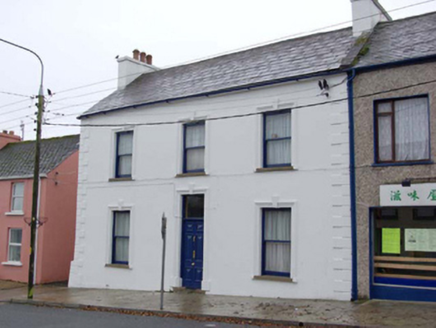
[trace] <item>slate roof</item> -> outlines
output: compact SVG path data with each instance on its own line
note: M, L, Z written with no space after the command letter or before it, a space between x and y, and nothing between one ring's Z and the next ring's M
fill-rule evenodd
M25 142L11 143L0 150L0 178L15 177L25 177L33 175L35 150L35 141L23 141ZM40 174L46 174L50 172L54 169L73 153L79 149L79 135L72 135L70 136L60 137L47 139L43 139L41 143L40 170Z
M367 45L369 49L368 53L359 60L357 67L393 62L402 60L428 56L436 54L436 11L428 14L411 17L391 22L379 23L374 30Z
M115 110L216 92L304 76L348 67L354 60L363 46L358 44L352 36L352 27L339 30L311 35L270 44L190 64L179 66L141 75L124 89L116 91L93 106L78 118L83 118L92 115ZM367 44L369 51L361 58L356 67L393 62L405 59L422 57L436 54L436 12L427 14L378 24L371 35Z
M266 45L185 65L169 68L154 72L143 74L123 89L116 91L86 111L80 118L89 115L132 106L140 104L145 104L230 89L237 87L254 85L266 82L301 76L338 69L354 42L351 28L344 29L297 38Z

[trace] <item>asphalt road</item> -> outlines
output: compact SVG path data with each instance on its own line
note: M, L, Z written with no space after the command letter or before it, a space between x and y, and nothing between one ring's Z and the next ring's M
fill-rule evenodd
M198 328L247 328L256 326L239 325L211 322L199 322L199 321L157 317L153 316L144 316L121 314L116 313L87 311L73 309L42 307L27 305L0 303L0 328L12 328L36 328L43 327L45 328L56 327L66 328L77 327L84 328L89 327L96 328L101 327L108 328L122 327L137 328L135 327L148 328L156 327L163 328L183 328L187 327Z

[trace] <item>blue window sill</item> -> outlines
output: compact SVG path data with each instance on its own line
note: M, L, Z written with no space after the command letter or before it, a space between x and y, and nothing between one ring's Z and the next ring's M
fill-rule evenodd
M387 163L374 163L370 166L375 167L380 167L397 166L404 166L423 165L430 165L435 163L432 161L418 161L416 162L405 162Z

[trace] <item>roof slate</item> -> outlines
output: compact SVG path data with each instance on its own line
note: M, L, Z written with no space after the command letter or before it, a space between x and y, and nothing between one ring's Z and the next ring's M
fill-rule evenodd
M292 39L213 58L195 63L169 68L154 72L143 74L123 89L116 91L102 100L84 113L81 117L89 115L132 106L140 104L145 104L230 89L235 87L248 86L270 81L307 75L337 69L341 66L341 62L353 45L354 41L351 28L339 30Z
M300 77L345 68L351 64L363 45L355 44L351 28L311 35L270 44L181 66L173 67L150 73L143 74L123 89L116 91L99 102L82 114L79 118L115 110L222 91L286 79ZM436 54L436 12L427 14L378 24L371 35L367 44L369 52L361 58L356 67L385 63L427 56Z
M25 177L33 175L35 150L35 141L23 141L25 142L11 143L0 150L0 178L15 177ZM71 136L59 137L57 138L43 139L41 143L40 162L40 174L47 174L53 170L74 152L78 150L80 137L79 135L73 135Z
M359 62L356 66L359 67L386 63L428 56L436 54L436 11L428 14L411 17L391 22L379 23L375 28L367 44L369 51Z

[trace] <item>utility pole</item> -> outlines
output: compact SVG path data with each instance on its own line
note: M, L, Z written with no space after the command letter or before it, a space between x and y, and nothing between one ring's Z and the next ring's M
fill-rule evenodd
M38 106L36 125L36 142L35 149L34 172L33 182L32 203L32 208L31 221L30 225L31 231L29 259L28 286L28 300L33 298L34 281L35 263L35 244L37 224L39 220L38 215L39 174L40 166L40 154L41 134L42 120L44 108L44 98L42 82L40 88L38 95L38 99L37 108Z
M20 129L21 127L21 135L22 133L21 139L24 140L25 134L25 126L24 121L21 120Z
M39 176L39 172L41 133L42 120L44 108L44 93L43 88L44 66L41 59L34 51L1 38L0 41L21 49L31 53L37 57L41 65L41 77L39 91L37 96L38 100L37 107L38 107L36 125L35 159L34 162L33 190L32 199L32 208L30 228L31 228L30 237L29 267L28 278L28 293L27 298L32 300L34 289L34 277L35 267L34 263L35 259L35 243L36 231L38 220L37 215L38 217Z

